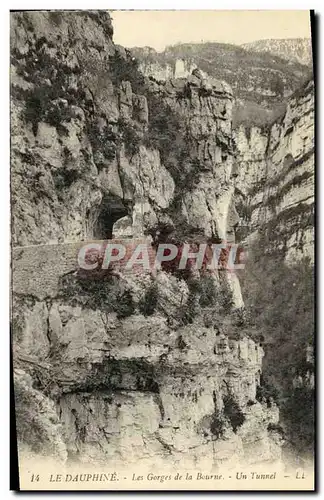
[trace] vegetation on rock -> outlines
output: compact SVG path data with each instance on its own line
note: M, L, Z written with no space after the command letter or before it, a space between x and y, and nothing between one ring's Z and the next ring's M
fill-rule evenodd
M267 241L260 239L249 253L249 260L241 276L242 289L245 299L246 306L255 322L257 332L261 332L264 338L265 354L263 365L263 382L258 389L257 398L261 401L264 397L268 403L270 397L279 402L283 421L289 437L298 447L301 443L300 436L303 436L302 443L305 448L309 449L313 447L314 417L314 407L311 403L314 393L312 387L294 388L293 381L297 374L305 372L306 352L307 347L313 345L314 333L314 269L308 258L289 266L284 262L282 254L266 254ZM315 368L308 363L308 370L311 374Z

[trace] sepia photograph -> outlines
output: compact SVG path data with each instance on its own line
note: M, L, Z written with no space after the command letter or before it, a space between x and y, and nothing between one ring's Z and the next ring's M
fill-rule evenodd
M315 231L314 227L315 185L315 84L314 80L315 16L311 10L18 10L10 12L10 166L11 278L10 324L12 399L11 456L18 461L17 477L10 480L17 490L68 491L314 491L315 485Z

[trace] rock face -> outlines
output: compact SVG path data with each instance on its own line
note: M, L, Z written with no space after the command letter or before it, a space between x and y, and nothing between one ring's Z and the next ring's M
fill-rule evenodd
M225 240L230 227L231 203L233 192L232 166L233 162L233 156L231 130L231 119L233 95L230 87L224 82L220 82L211 78L207 79L197 70L186 79L169 80L165 85L152 84L152 90L157 93L172 110L181 117L184 133L190 138L188 162L194 163L194 168L188 172L188 176L194 175L194 181L183 195L180 210L185 220L193 229L202 230L205 236Z
M314 336L314 277L314 180L315 168L314 145L314 82L309 81L289 99L284 115L269 127L241 127L233 132L236 149L237 175L235 185L236 208L241 219L236 235L248 252L249 258L241 280L246 306L255 312L256 321L266 340L262 375L269 380L279 389L281 422L284 427L288 443L293 446L299 455L312 457L314 438L314 363L307 353L313 350ZM290 445L284 445L284 458ZM298 290L302 290L302 297L297 298ZM305 412L298 417L299 407ZM301 403L303 396L308 403ZM262 298L262 286L265 293Z
M55 454L60 460L120 464L142 460L144 464L186 465L207 468L224 464L275 462L280 459L280 439L267 427L278 422L278 408L270 401L257 399L263 350L234 324L234 311L243 306L239 284L233 272L201 277L217 288L225 281L232 307L225 313L219 304L203 305L203 289L198 294L194 275L186 279L162 270L155 274L115 274L96 281L80 276L76 255L81 242L111 238L156 238L167 226L171 234L182 234L191 241L233 242L238 219L235 207L234 180L244 194L255 179L249 168L245 178L235 162L231 127L233 98L230 86L195 70L186 78L159 83L142 81L133 68L131 55L112 43L112 26L107 13L81 12L28 12L12 14L12 136L13 290L14 294L13 331L14 364L22 392L16 407L34 412L38 401L50 415L55 407L58 417L38 422L48 445L42 451L26 441L32 452ZM271 131L271 157L279 166L282 140L300 127L297 115L303 108L307 119L308 100L297 98L288 110L284 123ZM242 130L236 145L246 165L253 153ZM174 142L164 139L158 124L168 130L174 128ZM259 131L259 164L268 163L262 156L263 137ZM291 146L291 154L303 155ZM25 399L37 402L29 407Z
M241 45L246 49L258 52L269 52L279 56L290 61L295 61L305 65L312 66L312 53L311 38L296 38L294 39L264 39Z
M13 101L12 109L13 199L13 232L15 244L20 245L82 240L94 237L110 237L114 221L131 214L136 231L143 230L143 208L149 218L154 216L151 204L158 210L167 207L173 196L174 181L160 162L158 151L139 147L131 156L125 153L125 136L134 128L132 142L139 141L147 129L147 105L145 97L136 95L128 81L121 81L115 87L112 82L114 66L109 73L109 59L119 53L112 43L109 33L113 31L109 20L81 14L59 14L59 21L54 21L51 15L39 12L32 15L20 14L13 16L12 37L12 52L13 56L12 77ZM89 42L89 51L85 55L82 47L85 37ZM69 49L62 47L70 43ZM98 37L92 38L97 31Z
M177 466L207 469L219 465L226 466L280 460L280 443L277 436L267 432L268 424L278 423L278 407L256 401L256 388L259 383L263 350L247 337L235 342L219 331L196 324L179 328L175 331L168 326L166 318L159 314L148 317L135 313L123 319L99 309L92 309L82 306L73 306L59 295L53 299L41 302L34 298L31 304L28 289L20 295L19 316L22 326L15 345L16 367L18 374L31 373L34 379L40 381L40 388L32 390L49 405L55 400L60 426L53 422L53 435L64 447L59 456L85 463L109 464L113 462L115 467L140 462L142 466ZM225 416L231 410L233 396L245 419L238 428L232 426ZM46 447L42 453L49 453Z
M284 116L268 130L253 127L248 130L241 126L235 133L235 142L237 149L236 161L239 166L235 183L237 195L237 208L242 220L241 238L257 237L258 232L266 230L269 237L269 250L283 252L288 263L309 256L312 262L314 258L314 150L314 83L310 80L290 99Z
M36 421L47 440L42 449L36 449L39 454L54 456L58 460L101 464L114 463L115 467L140 462L142 466L189 467L208 470L213 467L252 463L275 462L280 459L280 440L276 432L268 432L268 425L277 423L279 418L278 408L269 401L256 399L260 378L263 349L245 335L239 341L233 338L234 327L229 318L220 320L207 328L198 315L192 325L170 325L172 310L176 311L188 301L188 290L184 281L173 278L162 271L154 278L158 293L154 312L149 314L141 305L152 280L151 276L122 275L119 279L106 281L104 291L110 305L114 296L120 304L126 291L133 300L129 312L119 307L114 311L101 301L98 288L87 294L82 288L82 283L88 284L87 280L78 280L73 265L76 244L28 247L14 250L14 281L15 303L13 321L14 357L19 389L28 402L18 392L18 415L36 412L30 392L41 402L45 410L56 405L58 421ZM43 260L46 264L43 273L37 267ZM28 386L20 385L19 378L28 380ZM27 439L27 444L35 451L34 443ZM22 439L22 455L26 446L26 440ZM47 438L52 435L54 442Z
M12 75L13 101L12 109L13 199L13 215L14 243L20 245L81 240L97 237L109 237L113 227L104 227L105 214L109 213L112 222L131 214L133 231L142 232L156 225L162 212L168 211L177 181L161 162L159 150L141 144L148 128L148 112L146 96L134 94L130 81L121 80L117 87L113 84L115 67L110 58L119 56L126 64L127 58L101 31L101 44L97 43L82 60L82 68L76 54L80 54L84 33L95 29L95 20L82 15L65 15L57 26L44 12L31 16L19 14L13 16L12 37L13 58ZM188 161L194 162L199 185L183 200L182 212L189 223L201 228L200 218L203 213L205 234L225 239L228 208L233 190L230 183L232 159L231 142L231 118L232 96L231 89L225 84L211 80L207 83L199 74L186 80L178 80L150 90L166 100L169 109L185 121L185 132L193 142ZM64 52L59 47L68 41L72 46ZM44 36L47 28L50 34L48 39ZM47 71L41 71L44 64ZM37 212L37 225L34 216Z

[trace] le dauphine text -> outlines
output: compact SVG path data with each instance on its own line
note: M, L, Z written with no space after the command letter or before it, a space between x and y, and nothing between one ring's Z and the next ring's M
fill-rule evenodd
M125 480L130 480L136 482L146 481L163 483L165 482L174 480L179 481L189 481L193 480L198 481L215 481L232 479L237 480L275 480L277 477L277 472L262 473L254 472L243 473L239 471L237 472L232 472L231 475L219 473L188 472L182 473L177 472L172 474L158 474L151 472L144 474L133 473L127 477L127 476L115 472L109 473L78 473L50 474L49 477L49 482L61 483L78 482L117 482ZM39 476L33 474L31 480L32 482L39 481Z

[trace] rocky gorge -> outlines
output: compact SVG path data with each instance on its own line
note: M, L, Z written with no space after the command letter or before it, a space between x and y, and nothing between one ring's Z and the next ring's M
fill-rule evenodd
M140 239L147 242L230 243L240 240L252 255L254 243L263 240L267 254L279 255L285 266L313 255L314 159L314 90L312 80L291 96L283 115L269 127L232 128L235 97L229 84L207 75L197 67L181 78L160 79L143 77L131 52L113 43L113 28L109 14L101 11L59 12L13 12L11 20L11 83L12 271L13 277L12 340L19 453L51 456L62 463L104 464L179 467L206 470L250 464L280 466L283 433L279 425L279 407L262 380L262 362L267 346L259 344L263 333L245 319L245 294L241 292L239 277L226 269L210 273L190 270L184 274L162 269L155 274L108 273L98 278L80 276L76 254L82 243L117 238Z
M314 81L309 81L290 98L285 113L282 118L273 124L270 130L263 130L257 127L251 127L248 131L242 126L234 133L234 140L237 147L236 160L239 166L235 185L237 194L241 201L237 200L242 223L247 228L250 239L256 229L267 226L273 233L270 238L273 243L272 251L283 250L288 261L299 260L308 256L313 262L314 256L314 160Z

